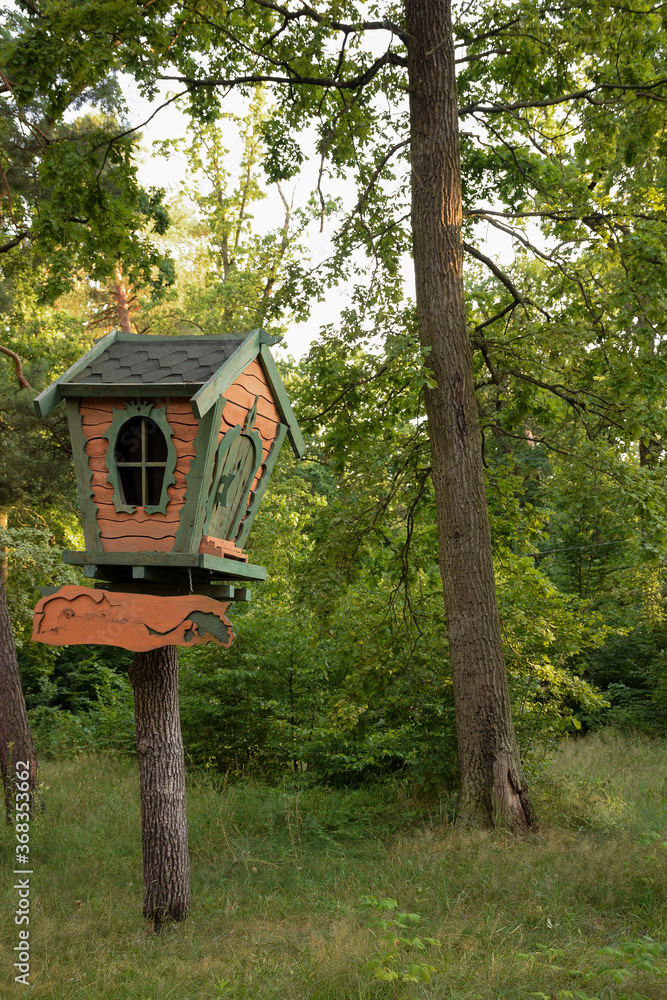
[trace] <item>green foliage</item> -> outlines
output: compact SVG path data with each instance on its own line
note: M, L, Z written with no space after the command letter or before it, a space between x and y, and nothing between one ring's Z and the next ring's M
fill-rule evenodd
M0 64L7 95L0 103L0 166L4 183L0 203L0 281L9 282L28 268L42 300L52 301L72 287L80 273L86 273L91 281L102 281L112 275L119 259L130 278L157 287L173 281L173 263L157 251L149 233L163 233L170 222L163 203L164 190L144 190L137 181L136 153L137 137L127 124L125 103L114 73L114 58L100 53L107 46L99 37L94 64L79 55L69 36L55 58L34 38L30 41L31 15L13 4L4 7L0 41ZM67 69L55 84L52 73L63 58Z
M545 968L557 973L565 972L575 980L569 988L559 989L555 995L558 1000L601 1000L598 991L606 995L608 979L623 988L622 996L628 1000L645 1000L644 984L653 976L664 978L667 974L667 944L661 944L646 934L640 939L620 942L616 947L607 946L599 950L598 955L607 959L596 967L585 971L580 969L565 969L558 963L562 960L567 961L568 955L565 949L542 946L539 951L532 953L517 953L517 958L530 962L544 963ZM544 1000L550 1000L554 993L532 992L531 996ZM586 983L585 991L577 985L577 981ZM596 996L592 995L588 990L595 990Z
M87 709L75 712L47 705L42 705L29 711L29 720L39 758L73 758L83 754L135 755L134 706L132 692L128 682L122 683L118 675L107 669L96 689L96 699L88 701Z
M299 770L306 766L317 778L354 783L371 775L386 775L401 770L451 782L455 767L451 686L442 658L431 659L426 648L413 656L402 647L405 640L397 623L378 624L389 595L379 586L372 593L355 587L337 609L325 617L285 600L278 587L260 598L246 611L232 613L238 637L228 655L222 657L217 650L195 650L182 655L182 725L189 752L197 762L214 761L219 770L274 772L287 768ZM266 629L269 612L273 626Z
M453 697L437 573L417 532L431 533L429 506L424 504L423 521L415 521L413 548L405 561L400 551L406 529L401 497L392 508L383 497L373 530L359 529L356 513L374 503L375 470L368 457L371 441L360 464L368 474L362 484L354 472L337 474L326 463L313 461L294 467L287 457L278 468L250 541L253 559L269 566L269 583L255 590L251 606L231 609L237 637L231 649L223 653L212 647L182 652L182 708L184 737L193 761L236 773L257 772L268 774L307 767L313 777L341 783L400 772L427 783L452 784L457 776ZM506 553L498 562L498 587L518 731L524 755L537 764L545 749L605 705L603 699L570 665L591 655L606 642L612 629L588 602L561 592L531 564ZM378 456L377 474L386 474ZM347 435L351 450L356 432Z
M527 763L541 758L546 747L554 747L566 733L581 729L581 719L601 712L610 705L593 685L577 672L576 663L587 664L612 636L617 637L623 633L614 629L590 602L560 591L526 558L518 558L507 552L497 563L496 576L500 609L514 711L514 719L522 754Z
M276 177L269 193L262 186L262 158L266 149L265 132L271 125L265 92L258 87L244 116L224 112L216 122L192 120L187 139L166 140L156 144L158 151L167 157L176 151L187 159L188 173L172 211L177 223L162 242L165 249L172 248L178 262L178 287L158 299L142 312L142 323L157 331L202 330L208 333L229 333L261 327L275 334L284 334L289 319L304 319L309 311L302 293L297 293L291 274L299 271L303 249L299 243L313 212L293 206L286 197ZM282 200L283 222L277 230L257 232L256 214L261 202L270 197ZM235 136L242 149L239 164L234 163L229 146Z
M60 523L58 513L54 511L48 527L22 527L0 530L0 543L4 548L5 561L8 570L6 596L12 622L14 638L18 654L24 691L30 705L35 694L39 700L50 687L49 679L58 656L55 648L31 642L34 607L41 597L38 586L78 582L77 574L69 569L63 570L60 544L67 539L69 525ZM40 514L38 524L48 524L47 518ZM77 525L74 530L79 534Z
M427 962L415 962L416 956L407 954L412 951L419 953L441 946L433 937L408 936L409 929L420 922L421 916L417 913L394 912L398 905L397 901L391 898L378 899L373 896L363 896L360 901L360 906L372 908L376 914L368 924L375 931L378 939L376 953L366 964L365 968L372 973L374 978L392 987L408 983L416 985L423 984L430 984L436 968ZM393 989L391 995L397 995ZM407 1000L407 995L400 994Z

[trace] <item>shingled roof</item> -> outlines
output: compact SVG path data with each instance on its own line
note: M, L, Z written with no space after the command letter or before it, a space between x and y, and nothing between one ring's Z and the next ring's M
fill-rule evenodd
M98 396L125 398L160 396L184 396L190 398L194 415L200 420L255 358L261 365L295 454L302 455L305 445L290 403L269 349L279 339L258 328L249 332L229 335L167 336L131 334L115 331L98 341L93 348L33 401L37 415L44 418L64 399Z
M178 384L205 384L243 342L244 336L224 338L218 336L170 337L146 335L129 340L115 340L100 354L69 380L69 384L109 385Z

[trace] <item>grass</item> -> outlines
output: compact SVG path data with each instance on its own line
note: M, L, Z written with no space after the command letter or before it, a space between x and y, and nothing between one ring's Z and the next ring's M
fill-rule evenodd
M133 761L101 759L49 762L42 769L44 811L34 817L32 836L31 989L12 983L15 894L9 873L1 890L0 996L75 1000L369 1000L380 997L467 1000L543 998L563 1000L585 997L667 1000L667 978L660 958L636 943L648 936L658 943L667 941L667 743L602 734L567 744L553 756L534 794L543 823L539 831L519 840L503 833L467 833L451 828L442 804L421 804L402 786L343 791L304 788L299 792L240 783L221 790L206 780L193 778L188 789L193 911L187 923L156 936L146 932L141 919L141 866L138 782ZM408 933L434 937L441 943L415 955L399 945L398 972L414 961L435 967L432 983L382 983L365 966L382 945L381 932L368 926L371 913L359 903L366 897L398 899L400 906L422 916ZM0 834L4 872L13 868L11 831ZM616 955L600 955L604 947L618 950Z

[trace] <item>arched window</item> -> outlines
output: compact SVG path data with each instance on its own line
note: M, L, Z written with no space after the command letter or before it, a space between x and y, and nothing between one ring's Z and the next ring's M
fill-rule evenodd
M109 442L106 458L109 484L113 487L113 503L116 511L130 513L140 508L147 514L165 513L169 500L168 487L174 484L177 455L172 439L173 431L167 419L165 407L142 401L127 402L122 408L114 407L112 424L103 435Z
M122 425L117 436L114 455L119 477L122 500L126 505L146 507L159 505L161 497L168 455L167 442L163 433L154 420L145 416L135 416Z

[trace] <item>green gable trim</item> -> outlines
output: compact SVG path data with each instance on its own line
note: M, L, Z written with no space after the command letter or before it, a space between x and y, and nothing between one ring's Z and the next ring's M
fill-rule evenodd
M236 543L239 548L243 548L247 537L272 474L276 462L287 432L287 427L282 423L272 444L264 468L264 472L257 487L247 513L241 524L241 529L236 539Z
M263 331L258 329L251 331L239 347L206 384L200 388L192 398L192 405L195 415L200 418L214 405L218 397L223 394L247 366L259 354L260 346L260 336Z
M208 494L212 479L214 462L217 450L222 413L227 401L222 395L200 421L194 443L195 457L192 461L186 477L186 502L181 512L179 526L175 537L174 552L190 552L198 550L203 533L203 525L206 515Z
M36 397L34 401L34 405L37 416L42 418L48 415L59 403L64 396L62 392L63 384L83 370L111 344L117 339L117 330L100 339L82 358L76 362L55 382Z
M128 397L155 398L161 400L174 396L191 396L198 387L196 383L170 383L166 382L146 384L136 382L118 384L106 383L102 384L98 383L84 384L85 383L64 384L59 387L61 398L100 397Z
M79 410L79 404L73 400L67 400L67 412L69 428L76 474L77 488L86 548L92 552L97 552L102 550L101 536L97 516L97 510L93 502L92 473L88 457L85 452L87 440L83 431L82 416Z
M260 345L273 346L276 344L280 343L283 338L281 336L271 335L262 329L258 332L260 332Z
M262 344L259 352L262 365L266 374L269 384L284 422L287 426L287 433L296 458L301 458L305 451L305 442L298 425L297 421L274 360L267 345Z

